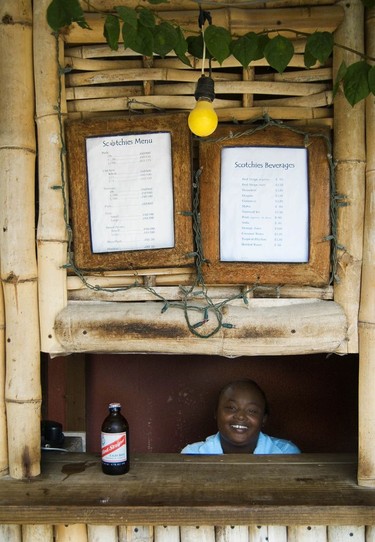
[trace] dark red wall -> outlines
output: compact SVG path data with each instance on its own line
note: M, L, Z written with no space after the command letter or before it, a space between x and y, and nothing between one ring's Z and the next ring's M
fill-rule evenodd
M87 441L89 451L100 451L100 426L107 412L108 402L120 401L130 426L130 449L139 452L178 452L187 443L203 439L216 431L213 414L217 393L222 385L233 379L249 377L257 381L266 393L270 404L271 413L265 429L268 434L293 440L304 452L357 452L357 418L358 356L321 355L264 357L245 357L230 359L214 356L120 355L88 355L86 368L87 420Z

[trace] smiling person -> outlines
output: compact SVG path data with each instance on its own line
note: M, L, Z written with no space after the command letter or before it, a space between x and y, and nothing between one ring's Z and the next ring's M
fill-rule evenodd
M295 454L300 453L299 448L290 441L266 435L261 430L266 421L268 414L268 403L264 392L253 380L245 379L231 382L223 387L219 393L215 416L217 423L218 432L208 437L203 441L190 444L183 448L181 454L218 454L239 453L262 454Z

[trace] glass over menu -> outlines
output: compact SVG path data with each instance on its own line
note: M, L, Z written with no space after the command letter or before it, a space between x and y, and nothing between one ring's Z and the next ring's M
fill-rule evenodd
M174 230L173 176L172 170L171 134L167 132L123 134L86 138L88 188L90 209L90 224L92 252L96 253L173 248L175 243Z
M246 147L225 147L221 152L220 233L220 260L224 262L287 262L292 263L307 262L309 257L309 193L307 148L268 147L262 146L248 146Z

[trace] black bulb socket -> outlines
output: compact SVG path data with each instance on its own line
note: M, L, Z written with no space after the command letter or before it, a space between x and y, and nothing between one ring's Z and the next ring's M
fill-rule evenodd
M198 80L194 96L197 101L202 98L206 98L212 102L215 98L214 86L214 82L212 78L208 76L202 75Z

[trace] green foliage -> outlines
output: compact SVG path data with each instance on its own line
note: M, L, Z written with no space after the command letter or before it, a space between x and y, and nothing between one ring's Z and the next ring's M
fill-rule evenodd
M370 93L375 94L375 66L370 67L370 66L366 61L362 60L347 66L345 62L342 62L337 74L333 90L334 97L340 85L342 85L344 94L348 102L353 106L357 103L366 98Z
M290 40L280 35L278 35L272 39L268 42L264 48L264 55L269 65L275 69L280 73L282 73L288 65L294 54L294 49L293 45Z
M241 65L245 68L253 61L263 58L263 51L269 40L268 35L259 35L253 32L249 32L243 36L231 42L230 46L231 52L235 58L239 61Z
M49 25L55 32L59 32L63 28L69 26L74 22L78 23L83 28L89 28L84 16L83 10L81 8L78 0L53 0L47 9L47 20Z
M213 25L209 25L206 29L204 35L205 42L208 50L215 59L221 64L224 60L230 56L230 48L231 36L229 32L224 28Z
M108 14L105 19L103 33L107 43L111 49L118 50L120 35L122 36L124 47L146 56L158 55L162 57L173 51L183 64L190 65L187 53L196 58L216 59L221 64L232 54L237 60L244 69L253 61L265 58L271 67L282 74L289 64L294 54L294 48L291 40L279 34L270 39L268 34L272 31L265 31L258 34L250 32L240 37L234 37L223 27L210 24L203 31L186 37L182 28L174 23L164 21L151 10L139 5L135 8L120 6L115 7L113 14ZM347 101L353 106L371 94L375 94L375 67L371 66L366 56L357 51L360 60L350 66L341 65L333 89L334 96L341 85ZM83 28L89 29L78 0L52 0L47 10L47 22L54 32L58 32L75 22ZM315 31L312 35L303 34L307 39L304 54L305 68L310 68L318 62L324 64L332 53L334 47L346 47L335 44L332 33ZM375 7L375 0L362 0L365 7ZM149 4L155 5L168 2L168 0L147 0Z
M333 50L334 43L332 34L328 32L316 32L307 38L304 55L305 64L308 68L314 65L318 61L323 64L327 61L331 54Z

